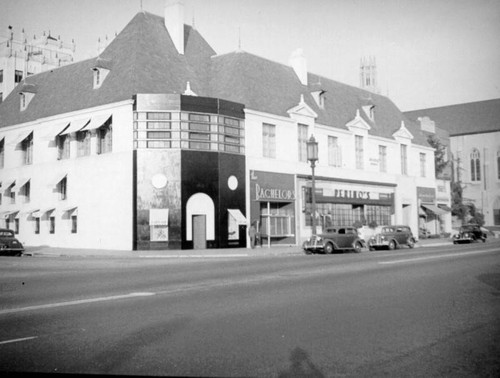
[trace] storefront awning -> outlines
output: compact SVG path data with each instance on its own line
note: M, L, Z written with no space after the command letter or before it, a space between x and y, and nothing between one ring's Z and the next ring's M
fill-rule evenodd
M229 214L235 219L238 224L247 224L247 220L246 218L239 209L228 209Z
M106 114L104 115L99 115L94 117L93 116L91 120L81 131L96 129L100 127L106 123L111 116L111 114Z
M84 119L77 120L71 122L69 127L62 131L59 135L64 135L80 131L82 129L90 122L90 121L89 117Z
M421 208L423 207L419 207L419 216L427 217L425 216L427 216L426 212Z
M452 210L448 205L442 204L438 204L437 206L441 209L447 212L451 212Z
M447 213L447 211L443 210L438 207L434 205L428 204L422 204L421 206L432 212L437 215L442 215Z

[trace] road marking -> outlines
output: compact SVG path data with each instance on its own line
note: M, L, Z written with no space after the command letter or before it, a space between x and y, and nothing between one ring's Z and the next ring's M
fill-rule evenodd
M496 249L488 249L490 250L479 251L467 252L438 255L421 257L396 260L379 262L377 263L382 264L394 264L403 263L426 260L443 258L452 257L459 257L465 255L470 255L486 253L493 252L497 252L500 250Z
M233 257L247 257L250 255L246 254L213 254L211 255L139 255L139 257L144 258L214 258Z
M12 343L25 341L35 339L38 337L36 336L31 336L33 337L28 337L16 339L8 340L4 341L0 341L0 345Z
M76 305L107 301L132 298L137 297L152 296L156 293L148 292L136 292L122 295L94 298L55 303L39 305L17 308L10 309L0 310L0 315L29 311L43 309L47 309L59 307Z

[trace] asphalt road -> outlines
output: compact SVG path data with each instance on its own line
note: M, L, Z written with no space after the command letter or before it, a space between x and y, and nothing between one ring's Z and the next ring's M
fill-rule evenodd
M229 259L213 258L192 260L123 258L20 258L0 257L0 372L46 372L96 374L186 376L301 376L328 377L335 376L500 377L500 242L489 241L484 244L333 255L271 256Z

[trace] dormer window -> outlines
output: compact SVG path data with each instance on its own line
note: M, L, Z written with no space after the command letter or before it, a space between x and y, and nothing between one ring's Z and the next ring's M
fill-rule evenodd
M315 91L311 92L313 98L320 109L324 109L325 107L325 95L326 91L322 90L317 90L319 91Z
M29 104L35 95L36 93L36 87L33 85L29 84L25 84L21 89L20 93L19 91L20 97L20 111L22 111L26 110Z
M374 121L375 111L375 105L366 105L362 107L365 113L371 121Z
M93 72L93 88L96 89L100 88L110 71L111 67L111 61L100 58L97 58L94 67L92 68Z
M96 89L100 88L107 75L110 71L108 69L95 67L94 69L93 67L94 75L94 79L93 88Z

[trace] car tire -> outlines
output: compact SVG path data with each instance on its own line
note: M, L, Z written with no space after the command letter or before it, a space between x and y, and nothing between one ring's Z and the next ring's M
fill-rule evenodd
M334 247L332 243L327 243L324 248L325 255L326 254L332 254L335 248Z
M482 240L484 244L486 241L486 237L483 237Z
M369 251L373 251L376 249L373 247L369 247Z
M396 244L394 240L391 240L388 245L388 249L391 250L395 250L396 248Z
M363 247L360 242L356 242L354 246L354 252L357 253L361 253Z
M414 248L415 244L414 239L410 238L409 238L407 242L407 244L410 249Z

